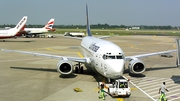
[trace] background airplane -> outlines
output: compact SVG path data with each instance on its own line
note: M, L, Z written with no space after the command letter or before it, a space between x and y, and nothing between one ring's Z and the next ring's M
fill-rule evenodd
M41 34L45 33L49 31L54 31L56 30L52 28L54 24L54 20L56 19L52 18L51 18L47 24L42 28L27 28L23 29L26 31L26 35L25 33L26 37L38 37L39 34Z
M20 33L23 29L24 30L26 22L27 22L27 16L24 16L17 25L13 28L12 28L5 30L0 30L0 39L13 38L13 37L16 38L16 36L20 36L22 34Z
M29 52L14 50L1 49L2 51L11 52L15 52L25 54L30 54L36 56L42 56L50 58L60 59L60 60L57 65L57 71L62 74L64 75L68 75L74 72L73 71L73 70L82 72L83 74L83 68L81 65L81 64L85 64L86 67L95 70L102 75L107 78L109 78L108 79L110 83L111 79L116 79L120 78L123 74L125 67L125 62L128 61L129 61L129 65L128 66L131 73L135 74L139 74L143 73L146 69L145 65L144 64L139 58L141 58L155 55L159 55L165 53L175 52L178 50L172 50L159 52L144 54L139 55L129 56L126 57L124 53L120 47L113 43L109 41L108 41L98 38L92 36L90 29L88 17L88 7L86 3L86 18L87 23L86 28L88 36L82 38L81 45L84 57L85 58L71 57L62 56L46 54L39 53ZM73 62L75 62L79 63L79 65L74 67Z

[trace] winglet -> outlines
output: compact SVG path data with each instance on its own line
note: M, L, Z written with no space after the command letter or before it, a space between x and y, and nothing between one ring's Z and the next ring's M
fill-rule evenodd
M44 29L51 30L54 24L54 20L56 19L52 18L51 18L48 23L43 27L46 28Z
M86 2L86 17L87 23L86 28L88 36L92 36L91 31L90 33L90 28L88 16L88 4Z

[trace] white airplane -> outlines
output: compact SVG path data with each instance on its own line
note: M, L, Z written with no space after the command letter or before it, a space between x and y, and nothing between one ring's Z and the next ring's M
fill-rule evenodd
M51 18L47 24L42 28L27 28L23 29L27 32L26 36L28 37L32 37L34 35L35 38L38 34L42 34L47 32L51 30L55 31L53 30L56 30L52 28L54 24L54 20L56 19L52 18Z
M13 37L16 38L16 36L20 36L22 34L18 32L22 31L20 30L24 30L25 25L27 21L27 16L24 16L17 25L13 28L11 28L7 30L0 30L0 39L13 38Z
M139 59L137 58L141 58L166 53L176 52L176 50L172 50L160 52L146 54L130 56L126 56L120 47L113 43L102 39L97 38L92 36L90 29L88 17L88 8L86 3L87 26L86 27L88 36L82 38L81 45L83 49L83 52L84 58L72 57L60 56L56 55L44 54L39 53L29 52L14 50L1 49L2 51L11 52L15 52L25 54L30 54L36 56L42 56L50 58L62 59L58 62L57 67L57 71L62 74L67 75L73 73L74 68L72 62L76 62L79 63L79 68L77 67L75 67L75 71L81 70L79 71L83 72L83 67L80 66L81 63L86 64L84 65L88 68L91 68L99 73L105 77L108 78L109 82L112 79L116 79L120 78L123 74L125 67L125 62L128 61L129 61L129 68L131 73L136 74L140 74L144 72L146 68L145 67L144 63Z

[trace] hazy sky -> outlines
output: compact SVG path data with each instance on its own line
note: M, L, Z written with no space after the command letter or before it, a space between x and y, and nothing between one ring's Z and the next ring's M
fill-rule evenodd
M89 16L90 24L96 24L100 23L102 24L106 23L112 25L163 25L180 26L180 0L0 0L0 14L1 12L0 20L0 24L16 24L24 15L28 15L28 19L27 24L45 24L51 18L55 18L55 24L58 25L85 25L86 23L85 7L86 3L88 3L89 11Z

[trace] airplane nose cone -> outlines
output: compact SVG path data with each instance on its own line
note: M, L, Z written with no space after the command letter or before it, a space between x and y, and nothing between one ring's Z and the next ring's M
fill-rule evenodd
M114 76L118 77L122 76L122 75L124 71L124 65L125 61L123 60L115 60L111 61L108 61L109 73L114 75Z

